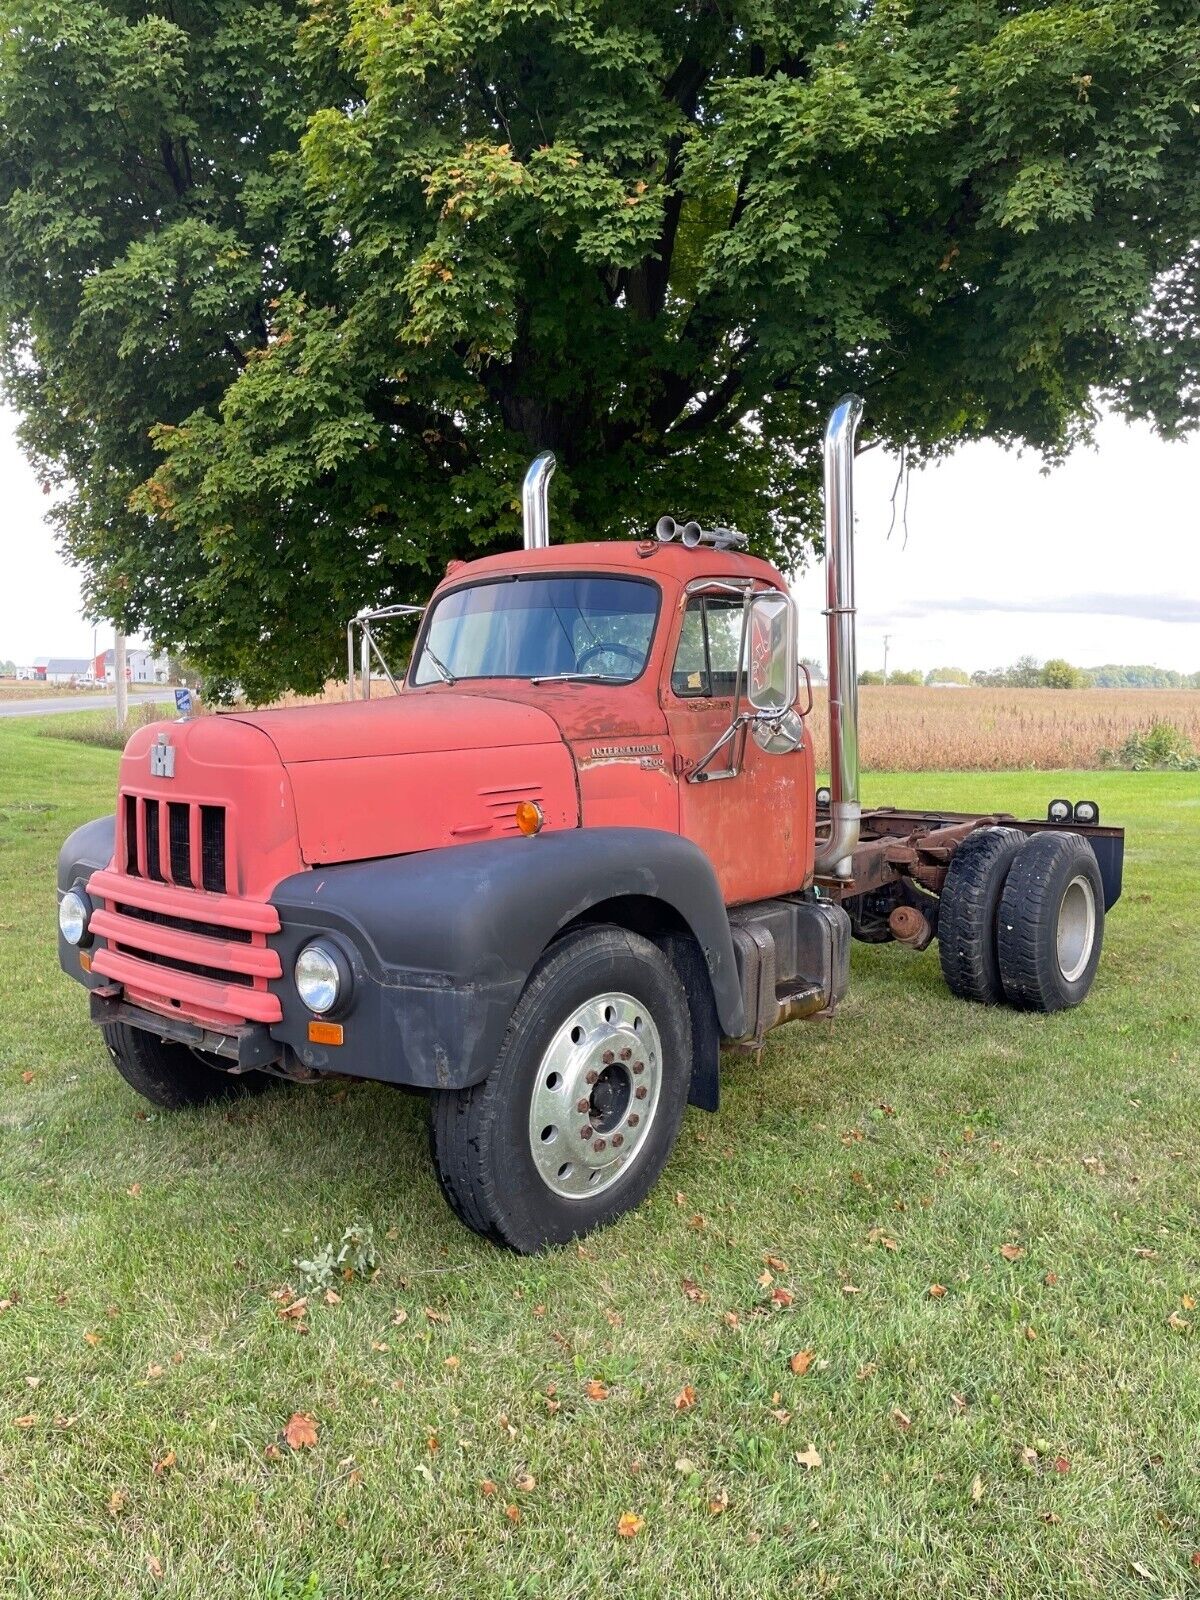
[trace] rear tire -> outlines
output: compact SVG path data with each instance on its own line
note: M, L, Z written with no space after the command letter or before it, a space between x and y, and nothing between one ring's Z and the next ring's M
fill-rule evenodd
M496 1064L484 1083L459 1091L444 1091L431 1096L431 1140L437 1179L450 1206L467 1227L522 1254L569 1241L617 1218L640 1202L653 1186L674 1144L686 1103L692 1063L691 1025L686 993L674 968L656 944L619 927L588 928L551 947L534 970L515 1009Z
M938 919L939 958L945 982L955 996L985 1004L1000 1004L1005 998L997 948L997 926L1000 901L1010 870L1026 843L1026 836L1017 829L988 827L969 835L952 857L941 896Z
M1091 988L1101 954L1104 923L1103 884L1094 852L1082 836L1071 833L1043 833L1032 838L1011 870L1001 900L998 928L998 953L1006 999L1019 1009L1048 1013L1079 1005Z
M119 1073L134 1090L157 1107L173 1110L232 1098L266 1088L270 1079L258 1072L235 1074L211 1064L204 1054L179 1043L164 1041L143 1030L118 1023L103 1026L102 1032L110 1054Z

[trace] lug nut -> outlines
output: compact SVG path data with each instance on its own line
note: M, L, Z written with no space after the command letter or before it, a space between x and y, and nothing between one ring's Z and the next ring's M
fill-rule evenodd
M589 1110L590 1102L587 1097L582 1097L577 1103L576 1110L581 1113L585 1113Z
M619 1133L612 1138L612 1144L614 1148L618 1148L622 1146L625 1138Z
M606 1142L603 1138L595 1139L593 1146L593 1150L597 1153L603 1152L606 1147Z
M585 1081L589 1084L594 1084L598 1078L598 1073L594 1070L589 1070L585 1076Z
M621 1049L620 1054L620 1059L623 1061L629 1061L632 1055L632 1051L630 1047L626 1046Z
M634 1128L639 1124L640 1120L639 1114L633 1113L627 1118L627 1127Z
M633 1071L635 1075L639 1075L643 1073L645 1069L645 1064L641 1061L633 1063Z
M591 1139L594 1131L590 1125L586 1125L580 1129L580 1138L586 1142Z
M603 1052L602 1059L603 1064L608 1065L612 1064L614 1060L614 1056L612 1050L607 1050Z
M645 1085L639 1085L635 1090L635 1097L640 1100L647 1098L647 1090Z

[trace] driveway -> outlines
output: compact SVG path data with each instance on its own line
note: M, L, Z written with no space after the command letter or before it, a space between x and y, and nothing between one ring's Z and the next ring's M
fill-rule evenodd
M0 717L45 715L90 710L116 709L116 694L93 693L93 694L18 700L0 700ZM131 692L128 697L130 706L159 701L166 706L173 706L173 697L169 695L164 700L160 694Z

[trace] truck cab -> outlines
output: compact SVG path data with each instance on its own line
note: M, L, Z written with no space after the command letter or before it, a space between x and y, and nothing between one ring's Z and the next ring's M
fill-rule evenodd
M525 548L450 567L423 612L404 677L392 675L372 630L380 611L359 614L361 699L286 710L224 712L138 729L122 754L116 811L72 834L59 858L59 951L62 968L84 985L118 1071L160 1106L201 1103L268 1084L342 1074L429 1090L435 1165L445 1198L466 1225L520 1251L563 1242L616 1217L644 1196L667 1158L687 1102L715 1111L723 1047L760 1051L766 1031L797 1018L831 1014L848 989L850 935L927 946L949 899L957 916L947 981L968 999L1002 1000L1007 978L963 954L996 947L995 908L1020 852L1044 826L1064 864L1056 927L1056 978L1016 973L1012 1001L1047 1010L1082 999L1096 967L1105 910L1119 894L1120 838L1076 810L1044 824L930 813L896 826L897 813L863 813L858 805L850 469L859 402L843 401L826 433L832 790L816 791L810 732L811 687L798 667L794 605L783 576L732 532L661 518L653 538L554 547L548 539L549 457L535 461L525 484ZM377 664L395 692L371 694Z

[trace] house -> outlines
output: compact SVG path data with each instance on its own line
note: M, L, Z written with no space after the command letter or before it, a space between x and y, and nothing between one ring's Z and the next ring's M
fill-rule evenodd
M92 669L92 663L89 659L44 657L39 657L34 660L33 668L34 680L54 684L73 684L87 677Z
M150 651L131 647L126 652L126 678L128 683L143 684L166 683L169 675L169 661L166 655L156 656ZM89 671L93 681L111 683L115 682L115 651L111 648L95 656L94 662L89 664Z

